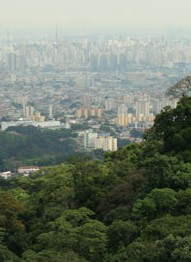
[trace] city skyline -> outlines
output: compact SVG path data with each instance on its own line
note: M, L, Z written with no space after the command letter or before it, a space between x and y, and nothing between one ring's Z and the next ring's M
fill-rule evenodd
M87 31L102 29L115 30L124 30L127 28L136 28L140 29L149 28L155 29L162 28L189 28L191 23L190 11L191 3L189 0L176 1L168 0L153 1L149 0L131 0L127 1L123 0L102 0L93 1L83 0L76 1L46 0L38 0L28 1L20 0L14 1L10 0L8 1L2 0L1 5L0 28L10 28L14 30L19 29L29 29L52 28L57 25L66 30Z

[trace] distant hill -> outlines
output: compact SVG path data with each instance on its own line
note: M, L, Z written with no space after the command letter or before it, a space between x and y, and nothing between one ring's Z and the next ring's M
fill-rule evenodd
M72 139L73 135L70 130L63 129L59 130L52 130L40 129L30 126L26 127L11 127L5 132L0 132L0 157L1 161L0 166L0 170L2 171L6 169L15 169L19 165L27 164L44 166L45 165L54 165L62 162L69 156L75 153L78 147L76 142Z

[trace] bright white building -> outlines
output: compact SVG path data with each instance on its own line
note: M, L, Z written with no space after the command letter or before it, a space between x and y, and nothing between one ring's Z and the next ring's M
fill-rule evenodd
M12 176L12 175L11 171L7 171L5 172L0 172L0 177L4 178L5 179L11 178Z
M46 121L42 122L36 121L27 121L21 120L23 121L15 121L5 122L1 122L1 130L4 131L10 127L19 126L31 126L45 128L60 128L61 126L61 125L60 121Z
M18 168L18 173L21 174L28 174L33 173L41 169L37 166L22 166Z
M84 137L84 146L85 150L90 151L94 150L95 148L95 142L98 136L98 134L92 131L94 130L91 129L86 131L85 130Z

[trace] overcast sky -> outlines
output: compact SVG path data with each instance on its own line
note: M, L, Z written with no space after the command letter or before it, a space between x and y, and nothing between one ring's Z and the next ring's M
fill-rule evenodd
M113 27L117 28L150 27L168 27L172 28L179 27L191 27L191 0L0 0L0 28L48 28L57 26L68 29L103 28L108 28Z

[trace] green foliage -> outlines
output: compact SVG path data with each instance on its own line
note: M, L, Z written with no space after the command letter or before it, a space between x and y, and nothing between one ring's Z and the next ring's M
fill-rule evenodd
M160 189L154 188L143 200L139 199L137 200L133 208L133 210L132 215L134 219L143 221L149 221L156 218L157 217L163 216L164 214L168 214L172 213L176 206L178 201L176 197L176 192L169 188Z
M76 141L72 138L76 136L70 131L64 129L58 130L49 130L36 128L32 126L24 127L19 126L17 127L10 127L7 132L0 132L0 149L2 149L0 155L0 170L10 169L14 169L20 165L26 164L31 165L41 165L39 166L55 165L62 162L69 156L76 152L78 146Z
M100 161L93 160L88 162L82 163L78 162L74 167L73 171L72 171L74 179L74 185L76 204L79 206L85 206L91 209L95 210L101 199L105 196L107 192L107 188L111 180L112 183L113 177L109 175L109 171L107 167L103 165Z
M190 224L191 222L191 216L175 216L167 215L160 218L158 218L150 222L147 227L143 230L142 237L147 239L150 240L164 239L166 237L170 234L177 236L185 237L190 236L191 232Z
M191 188L188 189L184 191L182 190L179 191L177 195L178 203L176 207L177 213L178 214L182 214L186 215L187 214L191 214Z
M94 220L86 223L79 228L80 239L79 246L79 254L84 257L91 261L102 261L105 254L107 250L107 241L108 243L106 232L107 228L106 227L103 223Z
M154 262L191 262L191 226L191 147L190 142L191 130L190 126L191 120L191 98L184 96L180 101L175 109L167 108L157 117L154 125L145 135L145 141L138 144L132 144L115 152L106 154L104 161L99 161L83 155L69 159L67 163L57 166L44 168L29 177L19 177L6 181L0 181L0 261L43 262L51 261L58 262ZM51 144L62 137L62 130L56 133L52 131L43 131L29 128L26 130L16 130L20 134L15 135L7 133L1 133L0 142L10 138L10 142L23 145L33 137L43 138L41 142L31 140L31 147L36 148L37 143L41 148L46 140L52 138L52 142L46 147L47 155L42 156L49 162L49 149L58 150L59 154L65 150L59 148L64 145ZM6 155L12 146L5 145ZM4 165L4 156L0 164Z
M175 190L182 189L186 189L186 188L191 186L191 178L190 174L191 170L191 166L190 163L188 163L180 162L177 158L173 156L163 155L157 153L152 157L146 158L144 162L142 164L142 168L144 168L144 172L146 177L147 177L149 182L147 186L147 190L151 190L153 188L162 188L167 187L172 188Z
M21 204L15 199L11 193L7 192L0 191L0 226L4 227L8 230L23 229L24 225L18 220L18 215L20 211L21 213Z
M109 243L109 248L110 248L112 252L118 249L121 245L126 246L129 244L137 237L138 233L138 229L135 224L131 221L129 221L115 220L109 227L108 231Z
M181 159L185 161L190 161L191 158L188 158L188 153L186 159L184 156L184 151L189 150L190 152L191 148L190 142L191 136L191 130L190 126L191 120L191 97L184 96L179 102L176 108L173 109L169 107L165 108L160 115L157 116L153 127L146 133L145 139L150 143L156 140L163 140L163 152L169 152L175 155L175 154Z
M105 197L100 203L97 208L97 212L101 213L104 217L104 221L108 224L110 224L113 220L117 219L122 220L120 219L125 220L129 219L133 205L142 188L144 185L145 180L142 174L140 173L135 173L131 172L133 173L127 177L124 181L120 181L120 183L114 187L111 191L109 191Z
M182 79L177 83L169 88L168 89L166 93L166 95L172 98L180 98L186 95L188 95L191 90L191 76L187 75L189 76L187 76Z
M90 217L94 214L92 211L85 208L82 208L78 210L68 210L63 213L63 215L58 218L54 221L49 223L50 231L46 233L40 234L37 239L38 239L38 244L37 249L43 250L44 248L49 249L57 250L59 252L65 250L66 253L68 249L69 250L73 250L78 253L81 257L85 257L87 259L91 261L102 261L103 256L106 251L107 239L106 230L106 226L102 223L96 220L92 220Z
M5 246L0 244L0 261L5 262L20 262L20 260L18 256L17 256L12 252Z
M26 251L23 255L21 261L24 262L46 262L50 261L59 262L87 262L85 259L81 258L76 254L72 251L69 251L65 253L63 252L59 252L49 249L51 250L47 250L37 253L31 250Z

